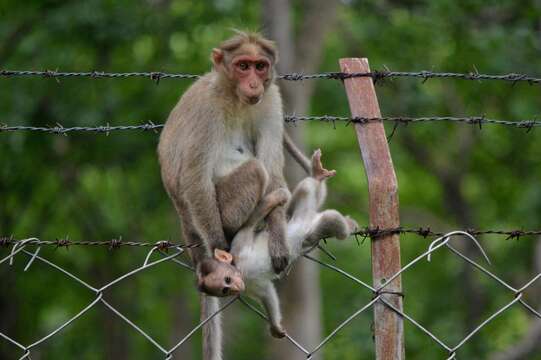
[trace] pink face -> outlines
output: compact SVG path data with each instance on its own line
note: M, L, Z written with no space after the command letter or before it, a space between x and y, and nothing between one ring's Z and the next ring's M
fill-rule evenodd
M234 76L237 80L237 94L242 102L251 105L259 103L263 95L268 81L270 77L270 73L271 63L266 57L258 55L238 55L232 59L231 63Z
M198 287L200 291L212 296L221 297L237 295L245 290L245 285L240 271L232 264L233 258L231 254L223 250L215 249L214 256L215 257L203 260L200 264L198 274Z

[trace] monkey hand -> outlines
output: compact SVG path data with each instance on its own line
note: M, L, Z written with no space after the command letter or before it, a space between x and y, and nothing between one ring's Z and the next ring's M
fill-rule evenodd
M286 252L286 255L277 256L271 256L271 260L273 268L276 274L279 274L284 271L287 267L289 263L289 257Z
M312 175L316 180L321 181L326 179L327 178L332 177L336 175L336 171L334 170L328 170L323 167L321 160L321 150L317 149L314 153L312 157Z
M268 215L267 220L269 236L268 247L269 245L269 254L274 272L278 275L287 268L289 261L289 251L285 231L285 211L283 207L276 208Z
M276 325L271 325L270 328L271 335L276 338L282 338L286 336L286 332L284 328L283 328L281 324L274 324Z
M289 251L286 245L281 241L274 241L271 251L270 255L273 269L276 274L279 274L284 271L287 267L289 263Z

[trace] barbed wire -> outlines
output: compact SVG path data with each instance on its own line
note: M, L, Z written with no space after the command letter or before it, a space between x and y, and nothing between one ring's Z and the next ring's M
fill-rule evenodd
M430 237L442 236L447 232L438 231L434 231L429 227L407 228L399 227L384 229L366 227L352 234L353 236L365 238L377 238L393 234L414 234L425 238ZM532 236L541 235L541 230L483 230L467 229L462 231L473 236L490 235L499 235L506 236L506 240L513 239L517 240L524 236Z
M62 247L79 246L106 247L110 249L117 249L123 247L155 247L161 250L165 250L171 248L179 248L186 249L199 247L203 244L194 244L186 245L165 240L154 242L123 241L121 236L107 241L78 241L70 240L69 237L61 237L54 240L41 240L37 237L25 239L17 239L12 236L0 236L0 247L18 246L17 244L23 243L29 245ZM351 234L354 238L370 238L375 239L392 234L411 234L425 238L440 237L447 233L445 231L433 231L430 226L412 228L398 227L384 229L365 227ZM467 229L461 231L473 236L490 235L495 235L506 236L506 240L513 239L517 240L526 236L536 236L541 235L541 230L483 230ZM325 249L319 249L325 252Z
M438 78L444 79L476 80L507 81L514 84L518 82L526 82L531 85L541 83L541 78L536 77L524 74L514 73L510 73L498 75L492 74L483 74L476 71L464 73L450 72L438 72L422 70L423 71L398 71L382 70L384 71L360 72L345 73L343 72L330 72L315 74L309 74L307 75L300 73L285 74L278 77L282 79L292 81L298 81L314 79L337 79L342 80L350 78L365 77L371 77L376 84L380 80L391 78L421 78L425 82L430 79Z
M141 78L147 78L158 83L161 79L171 78L176 79L198 79L201 75L194 74L155 72L110 72L98 71L76 72L67 72L48 70L43 71L25 70L0 70L0 76L7 77L35 77L52 78L56 79L61 78L89 78L94 79L105 78L118 79L138 77Z
M317 121L330 123L341 122L345 122L346 126L352 123L358 123L363 124L373 122L389 122L406 125L413 123L445 122L458 123L472 125L477 125L480 129L484 124L504 126L518 128L526 128L529 132L532 128L541 126L541 121L537 120L521 120L517 121L490 119L485 116L471 116L465 117L443 116L415 117L398 116L390 117L350 117L326 115L316 116L304 116L288 115L284 118L286 123L295 123L298 121Z
M541 313L524 300L524 292L541 278L541 273L535 275L520 286L514 286L465 255L450 244L452 239L459 236L471 240L479 249L484 258L489 261L488 257L475 237L470 232L454 231L438 237L429 244L428 249L403 266L400 271L386 279L383 283L372 286L335 265L324 262L307 254L304 258L334 272L356 284L360 289L364 289L373 295L371 300L355 309L350 315L338 324L334 328L319 344L312 348L304 346L290 334L286 334L286 339L309 359L324 347L345 327L361 314L376 306L386 306L411 324L447 352L446 360L456 359L458 351L482 329L493 320L515 305L520 306L535 317L541 319ZM405 294L385 290L394 280L408 271L424 259L432 263L432 254L443 248L448 249L450 253L466 262L475 270L479 271L510 293L510 300L497 308L489 316L473 329L468 330L458 342L452 345L445 341L404 311L393 304L392 299L398 296L402 298ZM23 271L27 271L33 262L40 262L48 268L59 272L71 280L93 293L93 299L76 314L58 325L45 334L25 345L14 337L4 333L5 329L0 329L0 337L23 354L18 359L29 359L32 351L37 347L60 333L64 329L99 304L103 304L106 309L126 323L164 355L165 360L171 360L175 352L205 324L213 318L235 304L240 304L263 320L269 322L265 313L241 296L231 297L225 300L217 311L201 321L171 346L162 345L147 331L130 319L111 303L104 298L104 292L140 272L170 261L184 269L193 272L193 268L178 258L186 251L176 246L174 254L168 254L156 244L148 252L142 265L100 286L93 286L78 276L39 254L41 244L33 238L19 241L10 251L9 255L0 259L0 264L7 262L12 265L16 256L21 253L29 258ZM152 260L153 254L160 254L160 259ZM495 234L507 235L507 232L494 231ZM411 292L409 296L418 296L419 292ZM36 248L29 252L29 245Z
M360 72L347 73L343 72L327 72L310 74L298 73L291 73L279 75L276 78L291 81L298 81L318 79L327 79L342 80L350 78L365 77L371 77L376 83L380 80L390 78L422 78L423 82L433 78L446 79L504 81L510 82L514 84L518 82L526 82L531 85L541 83L541 78L524 74L517 73L497 74L484 74L476 71L463 73L454 72L414 71L398 71L382 70L384 71ZM0 76L5 77L24 77L61 78L69 78L78 77L95 79L102 78L120 79L136 77L141 78L147 78L158 83L162 79L197 79L202 75L183 73L171 73L158 71L140 72L111 72L97 71L75 72L66 72L55 70L9 70L5 69L0 71Z
M0 239L0 247L18 246L17 244L23 243L30 245L62 247L78 246L107 247L110 249L117 249L121 247L155 247L161 250L166 250L170 248L180 248L184 249L195 248L202 246L202 244L192 244L186 245L165 240L154 242L123 241L121 236L107 241L74 241L69 239L69 237L59 238L52 240L41 240L37 237L33 237L28 239L16 239L12 236L2 236Z
M522 120L516 121L489 119L483 116L458 117L446 116L416 117L352 117L325 115L315 116L308 116L286 115L283 120L294 125L300 121L315 121L327 123L332 123L335 129L337 121L345 124L347 126L352 123L357 123L364 124L372 122L391 122L396 125L407 125L411 123L416 124L416 123L445 122L472 125L482 128L484 124L526 129L529 133L533 128L541 126L541 121L537 120ZM6 124L0 124L0 132L38 132L61 135L65 135L76 132L99 133L108 135L112 132L127 131L152 131L157 132L163 128L165 124L157 124L151 121L137 125L120 125L112 126L108 124L97 126L81 126L67 127L58 123L53 126L26 126L20 125L10 126Z
M4 124L0 124L0 132L16 132L20 131L25 132L38 132L61 135L68 135L69 133L78 132L101 133L107 135L112 132L125 131L152 131L156 132L165 126L162 124L155 124L149 120L147 123L136 125L128 125L110 126L109 124L101 126L85 126L65 127L58 123L53 126L9 126Z

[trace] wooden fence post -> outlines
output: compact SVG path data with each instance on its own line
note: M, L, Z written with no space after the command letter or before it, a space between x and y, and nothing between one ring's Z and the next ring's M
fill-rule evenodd
M382 229L399 227L398 186L386 137L383 122L369 122L364 124L358 123L354 124L368 182L369 199L370 227ZM376 360L401 360L405 358L403 325L403 318L380 302L376 302L374 306L374 324L376 355ZM399 234L390 234L371 239L373 284L377 289L386 279L401 270ZM371 77L357 77L344 80L352 117L381 117L373 82ZM401 277L397 277L381 291L382 296L398 309L402 310L401 283ZM359 72L370 72L367 58L347 58L340 60L341 71L346 73Z

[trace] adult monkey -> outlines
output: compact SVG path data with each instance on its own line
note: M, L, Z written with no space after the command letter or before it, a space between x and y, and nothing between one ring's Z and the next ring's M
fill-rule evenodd
M215 249L227 250L233 237L249 217L265 194L282 187L287 189L283 175L284 160L282 143L308 172L311 164L284 134L282 104L278 87L274 83L275 65L279 57L274 43L254 33L237 32L235 36L225 41L212 51L213 70L196 81L184 94L169 116L161 135L158 149L163 183L181 219L183 236L187 244L203 244L190 250L190 254L197 270L198 279L202 280L202 272L212 268L212 255ZM279 205L265 218L269 235L269 251L274 271L278 273L285 269L288 263L288 252L285 240L285 208ZM219 318L215 317L204 329L204 360L221 359L221 326ZM201 295L201 318L207 318L219 308L218 299ZM227 290L227 294L233 294L242 290L243 284L230 284L226 278L222 288Z

